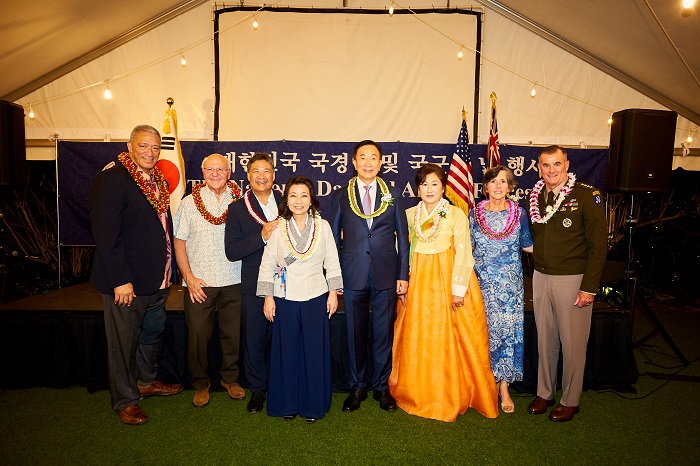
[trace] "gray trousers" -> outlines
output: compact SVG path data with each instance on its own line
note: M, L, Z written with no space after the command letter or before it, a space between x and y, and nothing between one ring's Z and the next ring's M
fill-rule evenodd
M588 340L591 326L592 306L580 308L574 305L583 275L548 275L535 271L533 277L533 301L538 343L538 382L537 395L547 400L554 400L557 383L557 367L560 348L563 356L562 389L561 404L565 406L578 406L581 398Z
M165 311L164 304L169 294L169 287L147 296L136 296L129 307L121 307L114 304L114 294L103 294L104 316L107 344L108 378L112 406L115 411L120 411L139 402L140 395L137 386L138 381L145 385L155 381L157 374L157 360L160 347L160 338L165 326Z

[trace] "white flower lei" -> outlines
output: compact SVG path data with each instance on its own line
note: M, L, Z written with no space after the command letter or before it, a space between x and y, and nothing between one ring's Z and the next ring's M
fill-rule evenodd
M321 220L320 215L312 216L313 224L310 243L308 247L305 251L298 251L295 247L289 232L289 228L294 228L289 224L293 221L293 219L281 221L279 226L281 235L285 242L285 245L290 254L299 261L304 261L313 255L316 250L319 243L320 236Z
M572 173L568 173L567 176L568 180L562 188L561 188L553 206L547 206L546 210L547 214L543 217L541 217L539 206L539 195L545 184L544 179L541 179L533 188L530 194L529 212L531 221L534 223L546 224L559 209L565 197L572 191L576 181L576 176Z
M416 207L414 218L414 229L418 238L423 242L431 242L439 233L441 225L441 220L446 217L447 213L449 212L448 201L443 198L436 207L434 212L436 212L434 222L427 235L424 235L422 231L420 219L421 213L424 209L424 204L421 200ZM429 214L426 221L430 218Z

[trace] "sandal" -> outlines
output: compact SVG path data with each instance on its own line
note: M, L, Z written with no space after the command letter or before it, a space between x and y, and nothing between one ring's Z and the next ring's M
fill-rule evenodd
M513 413L515 409L513 400L510 397L508 391L508 397L511 401L503 401L503 398L501 390L501 385L499 382L498 392L499 390L499 396L501 399L501 408L504 413L509 413L507 414ZM508 385L509 384L505 383L506 391L508 390Z

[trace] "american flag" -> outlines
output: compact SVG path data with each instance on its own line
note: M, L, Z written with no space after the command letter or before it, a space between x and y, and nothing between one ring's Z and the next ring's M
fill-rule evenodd
M498 138L498 131L496 113L496 103L495 94L492 94L491 99L492 104L491 108L490 129L489 140L487 150L487 156L489 169L500 164L500 158Z
M469 210L473 209L475 202L471 160L469 146L468 132L465 118L463 118L462 124L457 143L448 174L447 184L461 199L467 203Z

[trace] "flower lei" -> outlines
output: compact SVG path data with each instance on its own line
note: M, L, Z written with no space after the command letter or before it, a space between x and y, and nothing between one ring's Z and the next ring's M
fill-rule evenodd
M296 259L300 261L306 260L313 255L318 245L320 237L319 230L320 232L321 217L317 215L313 217L313 227L311 240L308 248L304 251L297 251L290 236L289 229L289 222L293 220L282 221L279 225L281 235L285 242L285 244L291 255Z
M386 211L389 205L393 205L394 198L392 197L388 187L382 179L378 177L376 179L382 195L380 207L373 213L368 215L363 213L362 212L359 207L355 193L355 188L358 177L354 177L349 181L347 191L350 204L352 210L356 215L365 220L377 217Z
M546 210L547 214L543 217L541 217L539 206L539 195L545 184L544 179L541 179L533 188L530 194L530 201L529 205L530 219L534 223L546 224L559 209L565 197L572 191L576 181L576 176L572 173L567 174L568 180L562 188L561 188L553 206L547 206Z
M201 196L201 189L207 184L203 183L195 185L192 189L192 197L195 205L198 211L206 221L214 225L221 225L226 223L228 208L221 215L216 217L207 210ZM227 187L231 190L232 202L241 198L241 188L233 181L229 180L227 183Z
M516 228L519 216L519 211L518 204L510 200L506 200L508 207L508 216L505 227L503 231L497 232L491 229L488 224L484 215L485 206L489 201L484 200L478 204L475 210L475 220L481 231L489 238L493 240L501 240L506 238L514 232Z
M158 168L154 166L151 177L155 182L158 187L159 195L157 198L155 192L139 172L139 168L128 155L125 151L118 155L118 161L125 167L140 189L157 213L162 214L168 211L170 204L170 195L164 177Z
M429 216L421 225L420 218L421 213L424 209L424 205L423 201L420 201L416 208L414 216L414 228L417 238L424 242L431 242L439 233L441 226L441 219L446 218L449 209L447 200L443 198L439 202L438 206L436 207L437 213L434 219ZM429 231L428 235L423 234L423 230L427 230Z
M243 200L249 214L258 224L263 225L268 222L266 219L259 216L254 210L250 200L252 194L252 190L250 188L242 197Z

